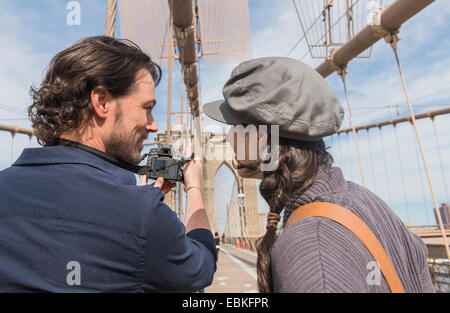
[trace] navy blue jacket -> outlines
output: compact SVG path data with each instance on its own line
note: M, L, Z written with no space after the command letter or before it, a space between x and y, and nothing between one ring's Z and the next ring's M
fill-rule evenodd
M212 233L205 229L197 229L185 234L185 228L176 215L163 201L164 196L160 189L150 186L136 186L136 178L133 173L111 164L88 152L76 148L63 146L25 149L14 165L0 172L0 292L46 291L51 292L190 292L197 291L211 284L216 267L216 250Z

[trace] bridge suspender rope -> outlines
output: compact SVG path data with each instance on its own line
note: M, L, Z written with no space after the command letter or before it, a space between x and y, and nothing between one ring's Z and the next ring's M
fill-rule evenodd
M424 154L424 150L422 144L418 130L415 119L414 111L411 103L402 69L400 63L397 50L397 43L400 39L398 36L398 29L397 31L388 33L385 38L386 42L389 43L394 53L402 84L403 89L408 105L410 113L411 121L414 128L415 134L420 151L428 182L432 196L436 214L440 228L442 233L442 237L444 241L445 249L448 259L450 259L450 253L448 241L446 235L437 201L426 159Z
M31 140L34 135L34 130L32 129L27 129L21 128L17 126L12 126L8 125L0 124L0 131L7 131L11 133L11 140L10 159L10 164L14 163L13 162L13 152L15 135L18 133L28 135L30 139L29 145L31 146Z
M167 122L166 126L167 132L166 141L168 144L172 144L171 129L171 109L172 87L172 77L173 55L174 50L173 42L173 13L169 12L169 19L168 50L168 89L167 112ZM171 1L171 7L173 7L173 0L169 0Z
M418 145L416 144L417 140L415 136L414 129L413 127L409 128L411 129L412 138L414 142L414 149L416 157L417 167L418 172L419 172L421 188L422 189L422 193L424 208L428 207L427 206L426 196L425 192L424 181L421 169L420 162L420 158L418 149ZM427 225L430 225L431 223L429 218L428 209L425 210L426 213Z
M389 176L387 166L385 149L384 145L384 141L382 132L382 128L383 127L379 126L379 131L381 144L383 157L384 166L386 179L387 185L386 183L387 189L389 204L389 206L393 207L392 206L392 200L389 181Z
M186 154L187 145L186 143L187 137L187 133L185 133L184 116L184 111L183 94L184 90L183 89L183 72L181 69L181 93L180 97L181 97L180 101L181 123L181 141L182 143L179 151ZM179 210L178 215L180 220L183 221L183 203L182 190L183 192L182 183L178 181L178 204ZM183 146L183 142L184 144L184 149Z
M332 141L331 147L333 150L332 156L333 154L334 156L333 162L334 160L335 162L338 157L340 162L342 159L341 155L338 155L339 148L338 147L339 139L339 135L337 134L335 134L331 137L334 138L333 143Z
M350 156L346 159L350 162L349 170L350 176L350 180L353 181L354 181L353 168L353 162L351 156L351 154L348 155ZM345 160L342 148L342 141L340 138L338 142L339 146L340 156L342 164L343 164L344 160ZM345 135L348 142L348 133L345 133ZM340 132L339 135L340 137Z
M114 33L116 21L116 12L117 0L108 0L107 3L107 8L105 26L105 36L114 37Z
M441 171L443 179L444 187L446 195L446 199L449 200L450 200L449 194L448 191L448 187L445 175L445 172L442 160L442 158L439 141L438 138L436 129L434 116L432 117L431 118L433 127L433 131L437 148L438 152L439 159L440 163Z
M369 149L369 158L371 166L371 170L373 179L373 184L375 193L377 194L376 179L374 168L375 168L373 162L372 154L372 150L371 145L372 147L370 136L370 129L368 128L366 128L368 141Z
M353 169L354 162L353 157L353 153L349 153L348 160L349 158L350 164L350 172L352 181L354 181L356 180ZM348 132L347 135L347 141L349 142L349 146L350 144L351 139L349 138L350 136ZM348 149L349 152L352 150ZM355 150L356 152L356 149Z
M333 53L337 50L333 50L330 57L327 58L331 64L335 67L336 71L341 78L342 80L345 93L350 122L352 129L354 140L356 150L358 158L359 165L361 173L362 183L365 188L366 186L366 182L363 168L362 161L360 153L358 141L357 134L352 116L348 93L345 80L346 72L347 74L346 66L342 67L339 66L334 63L333 62Z
M352 153L348 153L348 158L347 158L350 163L349 170L350 168L350 177L351 181L355 181L353 170L353 164ZM346 135L347 143L349 140L349 135L347 132ZM350 150L349 149L345 150L350 152Z
M398 138L398 134L396 124L394 124L394 131L396 143L397 153L399 162L403 191L404 200L405 206L406 211L407 223L411 224L411 218L409 212L409 208L407 199L406 188L404 173L401 157L399 140Z
M342 149L342 141L340 137L341 135L341 133L338 133L337 136L339 137L337 141L338 148L339 152L339 156L341 164L343 164L344 159Z
M14 164L13 163L13 156L14 140L16 132L11 132L11 139L10 156L10 165Z

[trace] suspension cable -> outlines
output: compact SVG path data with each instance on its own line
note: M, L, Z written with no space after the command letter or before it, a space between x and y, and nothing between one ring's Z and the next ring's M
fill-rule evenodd
M306 38L307 42L308 43L307 37L306 36L307 32L309 32L316 23L322 16L322 14L319 14L319 15L312 23L309 28L305 31L301 18L299 11L295 2L295 0L292 0L293 3L302 29L303 31L303 35L296 43L291 49L289 53L285 56L288 57L291 55L291 54L302 40L305 38ZM308 44L308 48L309 48L308 52L311 52L311 56L312 54L312 53L310 50L310 45Z
M384 165L386 179L387 185L386 183L387 189L388 196L389 204L391 207L392 205L392 199L390 189L389 177L387 167L386 157L385 152L384 141L381 127L379 127L379 131L381 143L383 157Z
M340 163L343 164L343 163L344 157L343 159L342 145L341 141L342 141L340 137L341 133L339 133L337 134L339 138L337 143L339 151Z
M232 192L230 199L229 206L227 214L227 225L228 225L231 237L239 237L240 230L240 226L237 219L239 215L239 212L234 209L237 201L237 193L236 195L237 187L237 180L235 179L233 183Z
M433 130L435 140L438 152L439 159L440 163L441 171L443 179L444 187L447 201L450 201L450 199L448 191L448 187L445 175L446 172L445 172L442 160L441 149L440 151L440 146L435 125L435 120L433 116L431 119L432 120Z
M371 142L370 135L370 131L368 128L366 129L367 133L369 148L369 158L371 166L371 173L372 173L374 189L375 193L377 193L376 180L376 178L374 168L375 168L373 162L372 153Z
M411 224L411 219L409 211L408 201L407 200L406 187L403 168L402 163L400 150L400 146L399 142L397 128L395 123L394 126L394 131L396 143L396 147L397 153L400 169L402 183L402 187L403 191L404 201L406 208L407 223Z
M351 107L349 99L348 92L345 79L346 73L347 73L346 66L342 67L343 66L340 67L333 63L337 68L337 72L339 76L340 76L342 80L345 93L350 122L353 134L354 141L358 159L361 174L362 182L363 186L366 187L366 182L363 167L358 140L354 122L352 116ZM337 50L333 50L331 57L328 59L333 60L333 53Z
M352 153L349 153L349 158L348 158L350 162L350 173L351 181L355 181L353 170L353 164ZM346 133L347 141L347 142L349 141L348 137L349 137L348 133ZM349 152L351 151L349 150L348 150Z
M13 161L13 156L14 140L16 132L11 132L11 140L10 155L10 165L12 165Z
M441 230L447 256L448 259L450 259L450 251L449 246L441 216L439 207L433 186L430 173L428 167L418 129L416 124L414 112L410 99L407 88L405 80L400 63L397 50L397 44L400 39L398 36L398 30L390 33L385 37L386 42L389 43L394 53L402 84L403 89L408 105L410 113L411 121L412 122L417 140L426 174L432 197L434 205L436 216L438 220L439 226Z
M430 224L430 220L427 208L427 202L425 189L424 184L424 180L421 169L419 152L418 150L417 139L416 139L413 127L412 128L412 124L410 128L411 130L412 138L414 142L414 149L416 157L417 167L418 172L419 170L420 181L422 192L423 203L424 205L426 215L427 223L429 226Z
M114 37L114 32L116 24L116 16L117 4L117 0L108 0L107 3L107 8L105 26L105 36Z

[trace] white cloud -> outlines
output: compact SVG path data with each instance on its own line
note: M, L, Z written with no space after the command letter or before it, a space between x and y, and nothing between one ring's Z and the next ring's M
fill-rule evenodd
M7 31L0 32L0 41L4 48L0 49L0 93L2 96L0 104L10 106L22 112L22 114L17 114L4 110L0 110L0 119L26 119L27 115L26 111L31 102L29 91L31 85L39 86L42 79L43 72L51 57L50 53L33 49L19 34L24 33L26 25L22 23L24 17L12 16L7 10L2 10L0 14L0 28ZM0 131L1 136L0 145L0 150L5 152L0 154L0 168L6 168L11 162L10 152L11 134ZM14 138L13 160L17 159L23 149L29 146L29 138L25 135L17 134ZM30 128L30 122L27 120L15 120L11 121L0 121L3 124L14 125L25 128ZM33 138L32 145L36 146L36 142Z

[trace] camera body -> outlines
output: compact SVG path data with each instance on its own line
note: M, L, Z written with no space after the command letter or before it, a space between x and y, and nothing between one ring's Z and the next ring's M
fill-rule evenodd
M193 157L187 159L183 158L179 159L175 159L172 152L172 146L169 144L159 144L157 148L152 148L148 154L147 167L147 177L155 180L159 177L163 177L164 180L175 181L184 181L183 169L184 164L191 160Z

